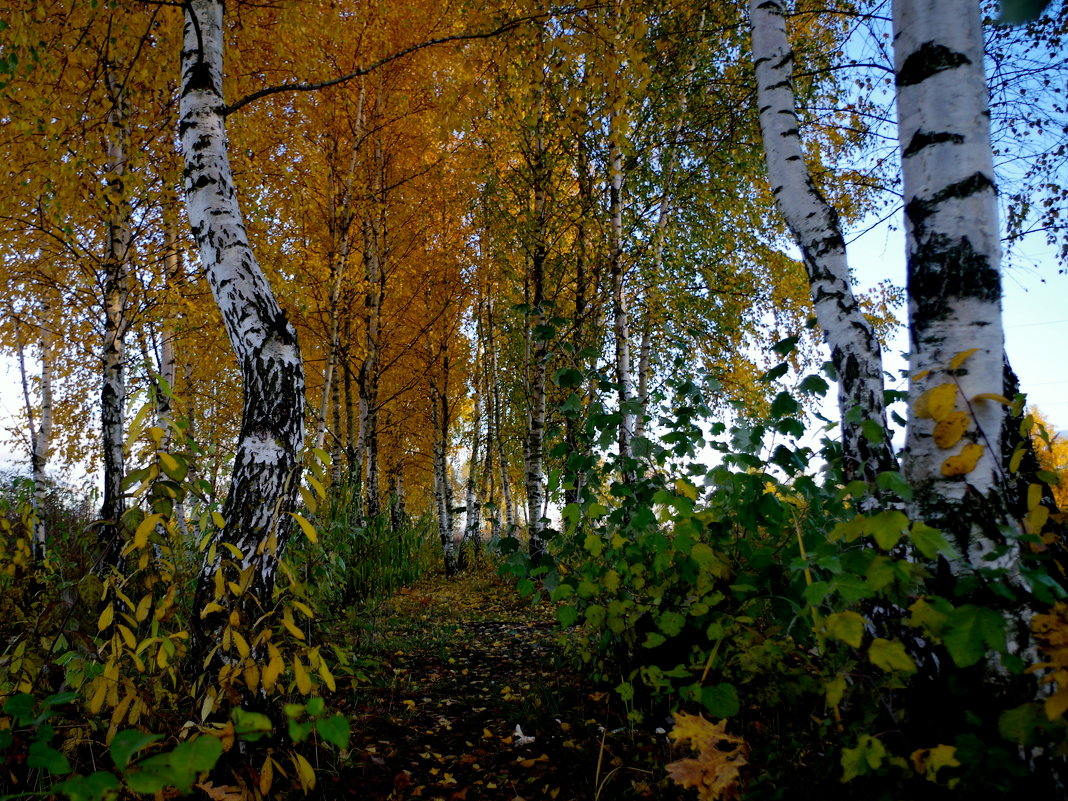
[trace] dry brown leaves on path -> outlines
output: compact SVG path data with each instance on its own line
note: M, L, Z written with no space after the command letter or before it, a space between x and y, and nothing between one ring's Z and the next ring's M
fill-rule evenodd
M397 594L366 633L369 643L360 649L378 660L368 682L350 701L354 740L338 775L320 777L320 790L326 798L398 799L419 798L453 801L506 801L542 799L675 799L687 796L669 781L664 766L676 757L663 731L632 729L624 724L623 711L610 708L608 694L597 688L567 659L550 605L534 605L516 596L514 588L493 576L471 575L450 582L436 576Z

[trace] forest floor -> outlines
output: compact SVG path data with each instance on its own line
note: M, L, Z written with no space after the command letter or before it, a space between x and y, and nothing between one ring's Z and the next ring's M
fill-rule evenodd
M668 780L663 766L680 755L672 751L661 720L628 727L625 712L603 687L595 687L568 655L550 604L520 599L511 585L489 573L473 573L449 582L437 575L399 592L379 608L359 614L354 650L366 657L362 669L366 675L345 711L354 720L351 747L337 775L320 774L320 792L327 798L396 799L420 798L450 801L534 801L538 799L680 799L688 797Z

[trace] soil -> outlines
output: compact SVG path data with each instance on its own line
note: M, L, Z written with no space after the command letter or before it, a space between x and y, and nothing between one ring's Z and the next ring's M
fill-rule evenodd
M356 652L365 655L357 669L356 694L333 703L353 719L353 738L335 774L320 773L318 792L325 798L397 799L420 798L453 801L532 801L536 799L679 799L692 797L694 792L679 790L667 777L663 766L683 754L673 752L665 732L667 721L627 725L625 712L604 686L595 685L573 655L555 623L553 606L519 598L513 586L492 575L476 573L451 580L436 576L395 594L383 607L358 614Z

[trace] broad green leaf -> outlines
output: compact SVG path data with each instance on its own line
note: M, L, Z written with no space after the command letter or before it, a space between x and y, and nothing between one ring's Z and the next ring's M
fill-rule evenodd
M857 613L850 610L829 615L824 622L825 632L827 636L840 640L855 648L859 648L862 642L864 630L864 619Z
M578 609L573 605L565 605L560 607L556 611L556 617L561 626L568 627L574 625L578 617Z
M948 542L939 530L926 525L922 522L917 521L911 526L910 536L913 544L922 555L929 559L934 559L939 553L949 559L953 559L957 557L956 551Z
M897 545L901 537L908 529L909 522L907 516L898 510L888 510L868 517L865 526L867 531L881 549L888 551Z
M264 736L269 735L273 730L273 725L269 717L261 713L253 712L237 707L232 711L232 718L235 728L235 733L239 738L251 742L257 741Z
M984 655L989 648L1003 653L1006 648L1004 616L993 610L972 605L966 605L953 611L947 624L943 641L952 658L958 667L966 667L976 664Z
M584 542L584 548L590 555L596 558L602 554L604 545L603 539L596 534L591 533L586 536Z
M712 716L718 719L727 718L737 715L740 710L740 704L736 688L731 684L726 682L702 688L700 696L701 703Z
M685 615L672 611L665 611L657 617L657 627L666 637L674 637L681 633L685 622Z
M1007 25L1020 25L1037 19L1049 4L1051 0L1000 0L1000 13L996 23Z
M842 752L841 763L843 770L842 782L847 782L858 776L865 775L879 768L886 755L886 751L882 743L876 738L869 735L861 735L856 748L844 748Z
M56 776L61 776L71 773L72 769L66 756L41 739L30 744L28 751L27 765L32 768L41 768Z
M876 638L869 647L868 656L872 664L887 672L895 672L914 673L917 668L915 663L906 651L903 643L897 640L888 640L881 638Z
M1036 730L1046 725L1046 717L1038 703L1030 702L1001 713L998 724L999 733L1005 740L1019 745L1028 746L1034 742Z
M161 739L162 735L154 734L149 734L136 730L127 729L116 733L110 745L110 751L113 762L120 770L125 770L129 764L132 755L143 748Z
M907 608L913 614L905 621L908 625L921 628L930 635L936 638L941 638L942 633L954 610L953 606L947 600L934 596L922 597Z
M315 726L318 733L322 738L340 750L347 748L350 736L350 726L346 717L341 714L317 720Z
M52 789L66 796L71 801L103 801L117 797L120 786L118 778L108 771L97 771L87 776L81 776L77 775L65 781L57 783Z

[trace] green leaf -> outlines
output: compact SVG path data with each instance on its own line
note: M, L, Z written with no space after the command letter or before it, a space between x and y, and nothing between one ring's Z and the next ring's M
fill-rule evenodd
M998 724L999 733L1005 740L1019 745L1028 746L1034 743L1036 730L1046 726L1047 720L1044 712L1039 704L1030 702L1001 713Z
M855 648L859 648L862 642L864 630L864 619L857 613L850 610L829 615L824 622L825 631L827 636L840 640Z
M108 771L97 771L87 776L78 775L54 785L52 789L67 796L72 801L103 801L116 797L121 786L118 778Z
M566 605L559 607L556 611L556 617L560 625L564 627L570 627L576 623L578 616L578 609L573 605Z
M579 414L582 410L582 405L581 398L575 393L571 393L565 402L560 407L560 412L566 415L573 414Z
M556 385L562 388L572 388L580 386L583 381L583 374L579 371L572 368L562 368L557 370L553 373L552 380Z
M921 628L930 635L940 639L944 629L949 620L954 608L949 602L936 596L922 597L907 608L913 614L905 621L909 626Z
M340 750L347 748L350 736L350 725L345 716L339 714L316 721L316 731L322 738Z
M709 713L716 718L727 718L737 715L740 710L740 704L736 689L731 683L721 683L716 685L702 688L700 698L702 704Z
M777 365L763 374L758 380L769 382L773 381L783 376L789 370L789 365L785 362Z
M598 557L602 554L604 545L603 539L596 534L591 533L586 536L584 540L584 549L593 557Z
M917 669L916 664L907 653L903 644L897 640L892 641L877 637L872 643L868 652L869 660L877 667L887 672L895 672L914 673Z
M42 740L38 740L29 745L27 763L30 768L41 768L56 776L61 776L71 773L72 769L66 756Z
M800 404L788 393L784 391L777 394L771 405L770 413L773 418L788 416L793 414L800 409Z
M772 350L781 357L785 357L795 350L799 338L795 336L789 336L777 342L772 346Z
M136 730L126 729L116 733L110 746L110 751L113 762L119 769L124 771L128 766L132 755L143 748L161 739L162 735L154 734L149 734Z
M876 484L881 490L893 493L904 500L909 501L912 499L912 488L900 471L884 471L876 476Z
M949 559L955 559L957 555L956 551L948 542L940 531L917 520L912 526L910 536L913 544L922 555L929 559L934 559L939 553Z
M972 605L967 605L953 610L947 625L943 641L957 667L966 667L976 664L984 655L989 648L1003 653L1006 649L1005 628L1005 620L1001 614L993 610Z
M817 375L813 374L804 378L800 383L798 387L800 391L821 396L825 395L829 389L829 385L824 379Z
M642 645L645 648L655 648L666 642L666 637L658 632L649 632L646 637Z
M867 774L879 768L886 755L886 750L878 739L869 735L861 735L856 748L844 748L842 752L841 763L843 770L842 782L847 782L858 776Z
M3 712L13 718L18 726L25 726L30 724L35 719L34 710L35 702L34 698L31 694L22 692L14 695L7 699L3 706Z
M865 527L881 549L887 551L891 550L899 541L903 533L907 531L909 523L907 516L900 511L891 510L881 512L868 518Z
M261 713L253 712L237 707L232 711L232 718L235 728L235 734L242 739L252 743L273 732L273 725L269 717Z
M685 622L685 615L672 611L666 611L659 615L657 619L657 627L666 637L674 637L681 633Z
M874 420L869 418L864 420L861 425L862 435L869 441L875 443L882 443L886 438L886 432L883 426Z

